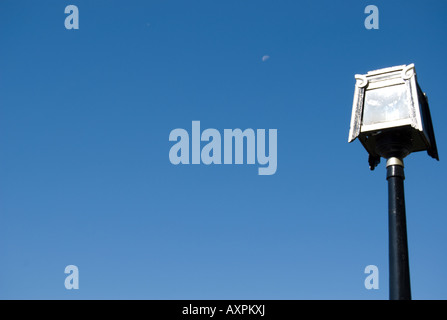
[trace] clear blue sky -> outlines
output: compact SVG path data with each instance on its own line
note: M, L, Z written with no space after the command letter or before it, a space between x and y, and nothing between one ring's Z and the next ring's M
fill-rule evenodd
M368 169L367 154L358 141L347 144L356 73L414 62L421 87L428 95L441 162L433 160L424 152L413 154L406 159L406 199L412 293L414 299L447 299L447 271L446 144L447 5L447 1L99 1L0 1L0 299L388 299L388 249L387 186L384 160L373 173ZM278 169L273 176L258 176L258 165L172 165L169 160L169 132L177 127L191 131L191 121L200 119L202 128L278 129ZM364 289L364 268L371 263L379 268L379 290ZM72 263L80 268L79 290L66 290L64 268ZM379 30L364 29L365 7L371 3L379 7ZM64 8L71 3L79 7L79 30L66 30Z

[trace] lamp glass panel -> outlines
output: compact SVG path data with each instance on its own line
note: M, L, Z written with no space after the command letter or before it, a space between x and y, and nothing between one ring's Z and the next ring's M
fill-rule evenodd
M409 94L407 91L406 87L403 83L402 85L397 85L370 90L366 90L364 103L363 120L363 125L369 125L410 118L409 103L410 105Z

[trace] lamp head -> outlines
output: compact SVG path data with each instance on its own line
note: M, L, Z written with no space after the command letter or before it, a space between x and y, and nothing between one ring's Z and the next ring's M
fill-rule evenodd
M369 162L371 171L378 165L381 157L385 158L396 157L402 159L412 152L422 151L426 150L431 157L439 160L427 98L420 88L416 76L414 64L410 64L375 70L363 75L355 75L356 80L349 136L348 142L352 142L358 137L369 154Z

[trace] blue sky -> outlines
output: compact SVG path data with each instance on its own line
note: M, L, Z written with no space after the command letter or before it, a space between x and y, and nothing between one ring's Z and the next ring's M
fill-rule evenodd
M412 154L406 159L406 200L412 294L414 299L447 299L447 250L444 152L447 142L445 96L447 30L446 1L156 1L22 1L0 0L0 299L388 299L388 247L387 186L384 160L373 173L368 169L367 154L359 142L347 143L355 80L354 74L390 66L414 63L422 89L428 94L441 162L436 162L424 152ZM275 175L258 176L258 165L171 165L169 133L177 127L190 131L193 120L200 120L202 129L278 129L278 167ZM371 263L379 268L379 290L364 289L364 268ZM371 3L379 8L379 30L364 29L365 7ZM79 30L64 29L65 7L72 4L79 7ZM79 290L65 290L65 266L73 264L79 267Z

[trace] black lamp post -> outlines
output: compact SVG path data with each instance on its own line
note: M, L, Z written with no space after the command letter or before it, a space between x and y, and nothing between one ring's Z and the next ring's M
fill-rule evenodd
M400 300L411 299L405 208L404 191L404 167L403 160L409 153L426 150L431 157L439 160L427 98L420 88L416 78L415 65L411 64L371 71L364 75L355 75L356 81L349 137L348 141L352 142L358 137L369 154L369 163L371 171L379 164L381 156L387 160L387 175L389 195L389 254L390 300Z

